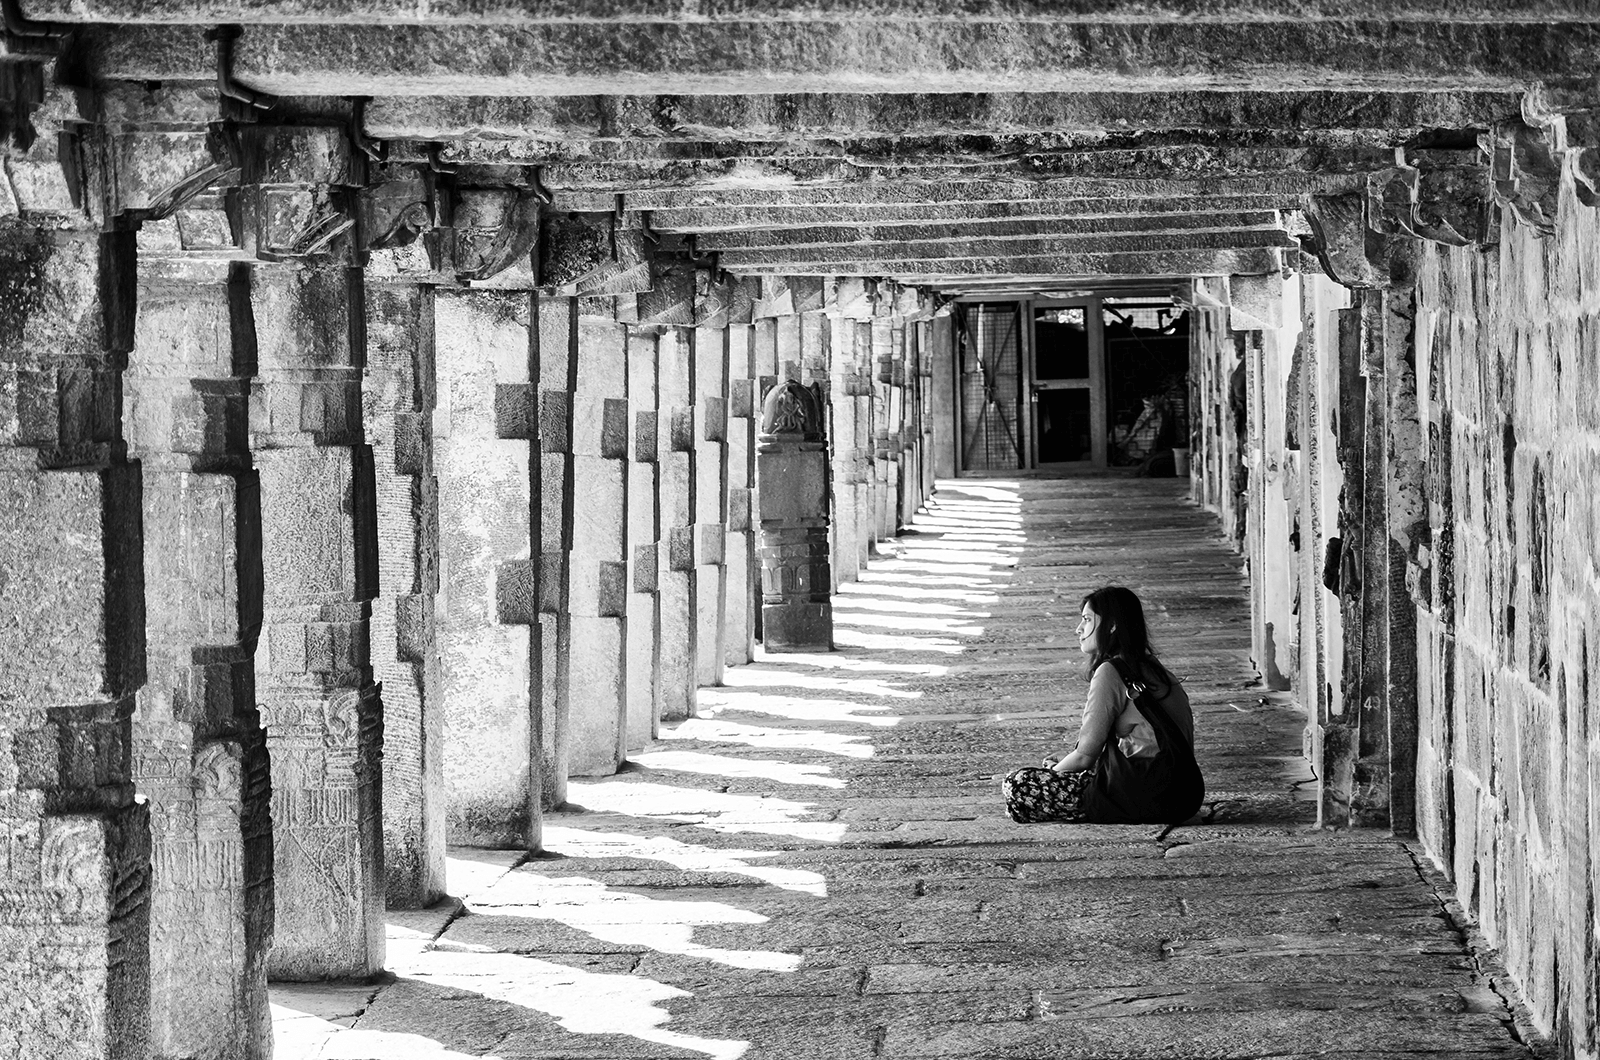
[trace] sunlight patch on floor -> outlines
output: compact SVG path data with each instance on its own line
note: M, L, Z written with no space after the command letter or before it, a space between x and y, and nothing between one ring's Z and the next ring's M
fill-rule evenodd
M436 960L427 972L414 975L418 981L468 992L550 1015L567 1031L587 1035L623 1035L644 1041L705 1054L715 1060L738 1060L749 1049L749 1042L707 1038L671 1031L664 1026L672 1017L656 1004L676 998L693 996L688 992L642 976L594 973L530 957L486 951L435 951ZM355 1055L389 1057L385 1052L368 1052ZM555 1044L546 1040L540 1046L547 1051Z
M671 727L663 727L659 737L661 741L678 740L707 741L771 749L804 750L863 759L872 757L875 751L864 735L859 735L758 726L711 717L689 719ZM894 718L876 724L895 724Z
M568 800L589 810L616 813L642 818L667 818L726 833L754 832L827 842L838 842L847 826L836 822L803 820L814 812L814 805L776 797L704 791L651 782L570 782Z
M768 917L724 902L653 898L610 887L601 881L579 876L545 876L538 874L536 860L511 874L472 902L471 912L500 917L510 917L558 923L603 942L693 958L744 970L791 972L799 967L802 955L775 951L732 949L701 945L692 939L695 927L736 924L756 925L768 922ZM440 951L473 950L477 947L450 944L448 937L440 943Z
M924 693L920 690L914 690L897 687L884 680L872 678L855 679L772 669L758 666L729 667L725 672L724 686L699 690L702 697L720 695L728 688L770 688L775 687L820 690L837 693L907 699L921 698Z
M547 818L543 831L545 851L572 858L632 858L661 862L679 870L728 873L748 876L781 889L827 897L826 878L819 873L808 870L748 864L753 860L777 857L782 852L707 847L661 836L639 836L628 833L568 827L550 822L561 818Z
M766 760L735 758L698 752L666 750L635 753L628 759L634 764L648 769L691 773L732 778L760 778L782 784L840 789L845 786L845 780L827 775L832 772L829 766Z
M843 700L804 699L757 692L719 690L719 694L707 695L708 690L701 690L697 718L714 718L727 711L760 714L811 722L842 722L887 727L897 723L897 715L883 713L896 709L893 703L861 703Z

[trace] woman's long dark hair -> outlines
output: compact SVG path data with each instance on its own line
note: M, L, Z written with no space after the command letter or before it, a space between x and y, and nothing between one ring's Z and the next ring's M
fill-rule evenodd
M1090 676L1109 659L1118 658L1131 664L1135 673L1142 674L1152 670L1167 687L1155 689L1158 698L1162 698L1175 680L1159 660L1150 642L1148 628L1140 600L1133 591L1125 587L1112 585L1095 590L1084 597L1081 606L1088 606L1101 620L1098 628L1096 650L1090 655L1089 672Z

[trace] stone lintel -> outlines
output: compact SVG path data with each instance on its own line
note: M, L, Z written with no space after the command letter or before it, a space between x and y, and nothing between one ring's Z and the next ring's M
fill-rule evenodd
M1208 175L1187 179L1090 178L996 179L967 175L973 179L945 180L913 178L892 182L867 182L799 187L758 185L722 188L715 192L717 208L752 207L928 206L947 211L956 205L998 203L1035 204L1072 200L1117 201L1142 211L1136 200L1203 200L1218 203L1220 209L1240 209L1229 201L1245 195L1254 203L1314 193L1331 194L1366 186L1366 174L1323 174L1291 173L1244 177ZM704 188L659 186L626 191L625 201L629 210L671 211L705 209L709 192ZM614 208L616 191L554 189L551 209L596 211Z
M905 282L932 283L943 277L994 275L1075 277L1219 275L1268 273L1280 267L1279 248L1157 252L1087 253L1026 257L1013 255L925 260L860 257L852 261L756 263L737 267L746 273L781 273L794 278L845 275L894 277Z
M1259 93L1182 89L1165 92L1008 92L943 95L916 93L843 93L670 96L387 96L370 100L364 114L366 134L372 138L440 141L465 138L546 140L557 143L633 136L662 141L775 141L821 137L990 136L1055 133L1101 134L1142 129L1310 130L1370 130L1405 138L1416 130L1481 127L1518 113L1517 92L1324 91Z
M1045 33L1002 19L963 22L934 19L896 23L890 33L874 22L819 18L797 21L657 24L644 33L635 25L606 21L532 25L253 25L233 45L233 75L242 85L279 96L370 96L424 92L443 95L562 95L656 93L827 92L846 82L856 91L919 92L1182 90L1201 78L1216 88L1288 91L1387 89L1425 83L1442 90L1514 90L1531 80L1593 77L1600 28L1589 22L1551 23L1518 14L1516 22L1466 22L1335 19L1304 21L1059 23ZM216 73L202 25L139 26L99 25L84 31L86 72L103 80L205 81Z
M954 217L935 223L843 223L837 214L846 210L835 211L834 224L798 223L782 227L772 224L707 231L672 217L672 229L695 228L702 247L719 251L744 249L883 243L941 242L957 240L1055 237L1063 239L1130 235L1184 237L1193 234L1255 230L1270 231L1281 228L1276 211L1262 211L1013 219L1009 218L968 220Z
M822 186L874 182L1006 180L1183 180L1208 181L1223 178L1271 178L1359 173L1393 164L1394 142L1372 147L1241 147L1206 144L1168 147L922 155L891 149L877 157L844 152L810 155L792 153L780 145L767 156L752 151L726 158L684 158L681 152L665 151L664 156L618 161L559 161L546 166L542 176L550 188L626 194L677 185L735 182L740 189L763 186L784 189L799 183ZM520 152L504 144L468 140L456 149L457 163L487 166L530 165L546 145L536 141Z
M735 270L757 265L783 269L788 262L809 264L881 258L895 260L918 261L1014 256L1027 258L1090 253L1103 254L1162 254L1188 251L1300 246L1283 230L1257 229L1237 231L1210 231L1146 234L1024 235L1009 238L991 237L963 239L954 236L925 241L865 240L841 244L798 244L751 248L723 248L707 238L708 249L718 250L723 266Z

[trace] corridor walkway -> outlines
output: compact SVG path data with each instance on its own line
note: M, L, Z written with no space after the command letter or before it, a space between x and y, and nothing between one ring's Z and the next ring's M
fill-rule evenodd
M393 915L388 984L274 989L278 1058L777 1058L1292 1057L1519 1057L1532 1055L1406 845L1376 834L1336 835L1313 830L1312 780L1299 753L1303 717L1286 696L1261 693L1249 665L1246 591L1237 560L1173 480L947 481L924 517L836 601L837 654L777 657L729 671L727 687L702 691L702 716L668 729L626 774L572 785L573 807L546 819L547 857L459 849L450 863L450 889L463 900L426 913ZM1158 648L1188 686L1210 792L1205 822L1178 828L1011 824L996 797L997 776L1058 746L1074 730L1085 687L1073 629L1083 593L1117 581L1145 595Z

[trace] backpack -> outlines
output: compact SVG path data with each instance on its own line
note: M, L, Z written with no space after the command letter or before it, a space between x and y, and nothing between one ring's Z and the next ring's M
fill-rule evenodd
M1151 758L1129 758L1122 752L1113 734L1109 736L1098 760L1084 803L1087 821L1098 823L1179 824L1200 810L1205 791L1203 778L1195 758L1192 743L1157 701L1146 684L1130 674L1130 670L1122 660L1112 659L1136 706L1155 734L1158 752Z

